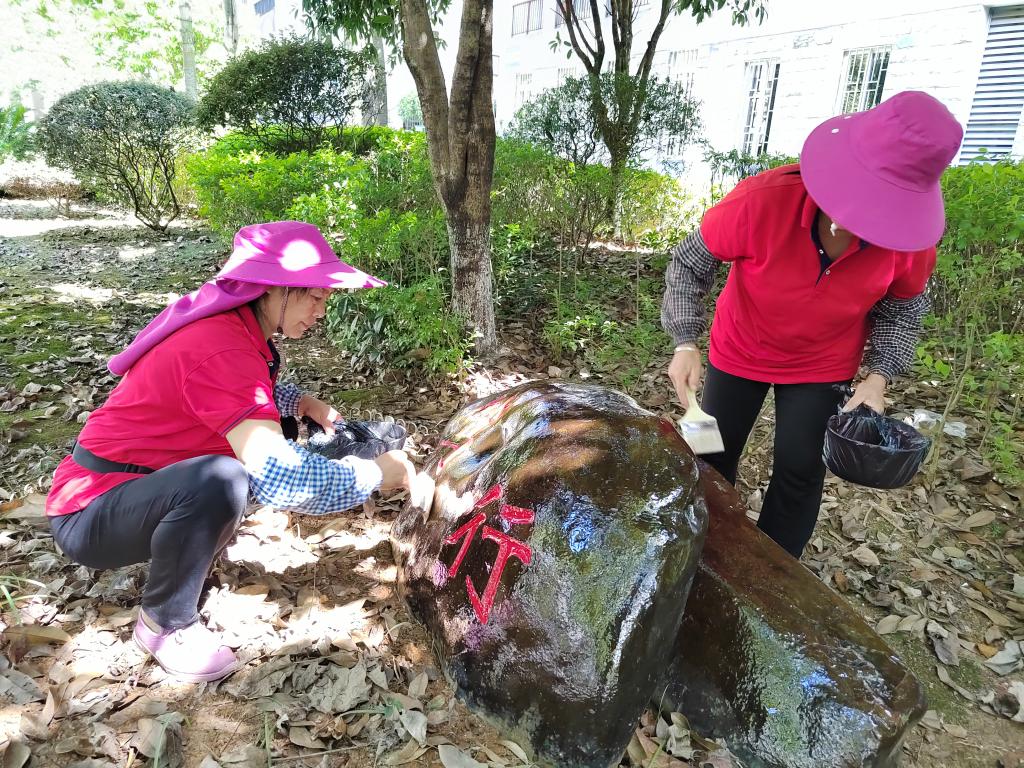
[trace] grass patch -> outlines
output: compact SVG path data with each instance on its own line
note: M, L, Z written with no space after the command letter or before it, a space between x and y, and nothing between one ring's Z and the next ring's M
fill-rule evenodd
M946 720L963 725L967 723L971 704L939 680L935 670L938 663L928 645L928 640L903 633L896 633L885 638L906 666L914 673L925 689L928 707L942 714ZM947 667L952 680L962 687L973 692L978 692L983 686L982 668L971 658L960 658L960 667Z
M28 420L33 422L30 426L19 426L18 429L27 433L26 437L13 445L16 450L36 445L61 447L65 445L79 434L83 426L76 421L65 421L58 416L47 418L38 418L43 414L43 409L34 409L27 411L19 411L12 413L0 413L0 430L7 431L11 429L13 424Z

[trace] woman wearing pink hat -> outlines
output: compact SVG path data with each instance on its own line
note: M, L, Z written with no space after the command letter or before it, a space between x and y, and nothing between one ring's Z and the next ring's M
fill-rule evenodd
M925 287L936 262L936 245L944 229L944 211L939 180L962 141L962 128L941 103L923 92L901 92L866 112L837 116L819 125L805 141L799 164L776 168L745 180L706 213L700 226L671 252L661 322L677 343L668 374L683 405L702 378L702 356L697 343L705 328L703 301L721 261L732 265L714 313L702 407L718 420L725 451L704 458L731 482L735 482L739 458L770 386L774 388L776 419L773 472L760 514L759 527L797 558L812 535L818 514L825 473L822 452L826 423L843 397L834 384L849 385L864 362L868 371L845 408L864 404L882 413L886 385L909 367L928 304Z
M275 332L298 339L324 315L327 298L334 288L375 288L385 283L340 261L316 227L287 221L245 227L236 234L232 256L214 279L164 309L108 367L122 378L103 405L91 414L73 451L57 468L46 504L54 539L68 557L91 568L115 568L149 560L150 569L133 638L171 674L191 682L221 679L237 667L235 654L198 621L198 599L213 559L235 532L251 491L259 502L312 514L343 511L364 501L375 489L408 486L414 470L403 451L391 451L373 461L350 457L334 462L308 452L282 436L281 417L309 416L331 432L338 413L326 403L276 381L281 360L270 338Z

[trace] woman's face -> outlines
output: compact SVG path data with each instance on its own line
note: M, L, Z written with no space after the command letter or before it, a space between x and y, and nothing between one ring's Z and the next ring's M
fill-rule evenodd
M289 291L283 321L281 325L283 335L288 338L299 338L320 319L325 315L327 301L332 291L329 289L313 288L306 291L293 290Z

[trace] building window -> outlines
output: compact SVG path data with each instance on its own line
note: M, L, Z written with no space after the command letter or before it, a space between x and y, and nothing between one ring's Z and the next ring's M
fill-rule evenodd
M890 57L890 47L878 47L845 51L844 66L845 79L840 89L838 111L842 113L859 112L876 106L881 100Z
M516 78L516 83L515 87L516 91L515 102L517 107L521 106L532 98L532 73L517 73Z
M745 81L747 85L747 107L741 151L748 155L759 155L767 152L780 66L777 60L760 60L745 63Z
M1011 157L1015 158L1024 153L1024 111L1024 5L997 7L989 9L989 29L959 158L961 164L976 160L990 162Z
M512 35L524 34L541 28L542 10L542 0L527 0L527 2L522 2L513 6L513 22Z
M697 48L668 52L665 73L666 77L680 88L685 95L691 96L693 91L697 56Z
M257 0L254 6L256 15L262 16L272 12L275 7L275 0Z
M589 0L571 0L574 10L576 18L581 21L592 18L592 8ZM562 4L567 0L556 0L555 17L555 26L558 27L564 25L565 21L561 12Z

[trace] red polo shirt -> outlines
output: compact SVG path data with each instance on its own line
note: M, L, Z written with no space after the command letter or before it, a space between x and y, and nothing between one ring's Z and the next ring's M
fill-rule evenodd
M911 298L923 292L936 263L935 248L914 252L899 252L856 241L824 271L811 232L818 209L804 187L797 165L788 165L747 178L705 214L700 229L705 244L714 257L732 264L726 285L718 300L710 334L709 361L718 369L737 376L769 383L840 382L854 377L861 362L869 330L868 313L882 297Z
M244 419L280 420L273 396L273 383L269 368L273 355L250 307L243 307L190 323L158 344L135 363L110 394L106 402L90 416L77 441L85 448L104 459L159 469L190 458L215 454L235 456L224 435ZM141 476L129 473L97 473L81 467L69 455L58 465L45 510L51 516L73 513L87 506L92 500L121 483Z

